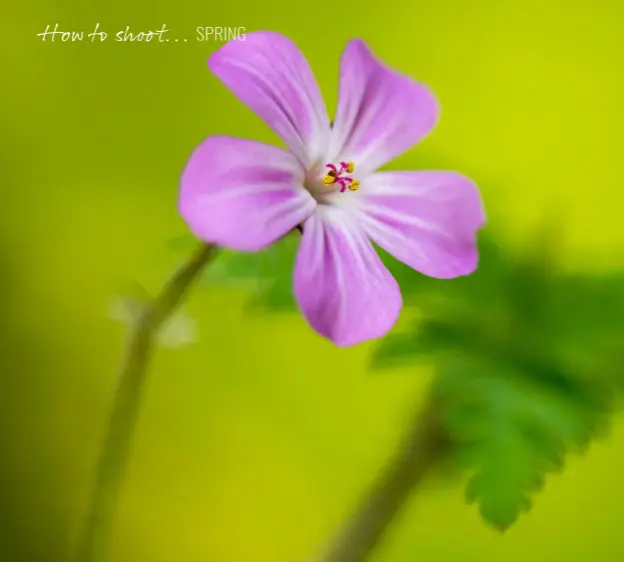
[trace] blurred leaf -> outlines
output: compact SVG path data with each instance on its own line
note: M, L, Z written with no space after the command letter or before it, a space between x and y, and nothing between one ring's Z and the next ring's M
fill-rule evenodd
M451 352L459 346L466 345L466 337L473 334L462 334L457 329L463 326L442 321L428 320L422 321L416 320L410 330L390 334L381 340L373 351L371 359L371 367L379 369L384 369L402 366L409 364L432 362L447 352Z
M513 315L526 326L542 325L548 321L549 315L549 304L555 288L555 280L559 277L558 264L558 258L560 254L561 226L560 217L551 216L548 220L542 223L533 237L527 241L527 249L518 256L511 265L505 292L506 301Z
M420 296L435 290L435 281L440 281L428 277L414 270L396 259L381 248L376 246L376 248L381 260L399 284L403 297L404 302L416 304L418 301L412 298L416 295Z
M292 277L296 253L299 244L300 234L296 232L285 237L264 250L256 253L243 253L228 251L223 251L213 265L206 270L202 280L203 284L210 286L219 286L247 290L250 294L247 308L252 312L280 312L294 310L296 306L292 293Z
M562 468L565 452L584 447L603 428L609 413L608 403L597 401L590 387L563 385L543 384L547 379L529 377L512 365L462 361L462 363L449 363L443 371L436 387L443 405L446 428L453 442L458 464L474 472L467 486L467 500L478 502L483 519L503 531L515 522L521 511L527 511L531 506L530 495L542 487L545 473ZM555 374L552 380L560 380Z
M543 361L565 365L573 371L591 373L592 377L624 382L624 367L618 367L618 351L624 338L624 276L618 275L600 277L567 274L555 268L554 256L557 252L549 241L557 238L545 228L529 252L517 257L503 249L483 235L480 242L481 264L472 275L447 282L438 280L427 285L417 278L411 286L406 275L401 292L412 295L405 304L418 308L421 319L402 331L395 331L380 342L373 354L372 367L385 368L411 361L429 360L434 353L440 361L447 351L455 351L471 357L498 357L513 356L515 362L520 356L529 357L534 366ZM614 358L606 362L607 356Z
M376 248L383 262L399 283L405 304L418 307L426 306L432 295L444 295L449 298L456 297L469 297L476 302L492 299L492 290L502 292L505 286L506 275L511 263L504 251L492 238L482 234L479 239L479 265L477 270L470 275L465 276L454 279L440 279L428 277L414 270L391 256L381 248Z
M264 275L265 281L252 296L249 302L249 310L257 312L287 312L295 310L297 306L294 299L292 286L296 255L299 245L299 234L296 233L282 240L269 249L271 258L270 266Z
M539 490L548 471L562 467L565 453L583 447L606 430L624 384L624 276L570 275L557 267L556 233L544 228L527 253L515 255L482 236L480 243L481 265L472 275L450 281L432 280L428 282L399 268L406 305L418 309L419 318L401 330L392 333L378 343L372 355L372 366L377 369L429 362L443 372L437 383L449 435L455 444L456 461L473 473L467 488L467 498L478 503L484 520L502 530L512 524L522 511L530 508L532 494Z
M406 330L395 330L379 341L372 354L371 366L376 369L384 369L416 362L432 361L457 349L469 349L473 352L476 345L480 350L487 345L484 340L502 339L504 332L509 331L508 307L504 307L503 300L513 263L500 246L487 236L482 236L480 242L480 266L472 275L449 280L427 278L395 260L387 254L380 252L382 259L399 282L406 307L418 309L420 318L409 325Z

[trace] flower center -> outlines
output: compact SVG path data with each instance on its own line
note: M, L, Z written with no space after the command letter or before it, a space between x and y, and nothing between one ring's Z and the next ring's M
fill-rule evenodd
M331 163L326 164L323 168L320 164L310 169L306 175L304 186L309 192L319 203L330 204L333 196L343 193L348 189L352 191L359 189L360 185L360 181L351 176L355 169L355 164L352 162L340 162L338 167Z
M357 180L349 176L355 171L355 164L352 162L340 162L340 166L338 167L331 163L326 164L325 168L328 168L328 172L323 178L323 183L328 186L333 185L340 185L340 193L343 193L347 188L352 191L359 189L361 183Z

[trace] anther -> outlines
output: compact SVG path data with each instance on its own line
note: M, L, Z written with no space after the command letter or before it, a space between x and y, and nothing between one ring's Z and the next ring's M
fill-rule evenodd
M326 186L337 184L340 186L340 193L343 193L347 188L352 191L359 189L360 185L359 181L342 174L351 174L355 170L355 166L354 162L340 162L340 168L336 167L335 165L330 163L326 164L326 168L329 168L329 170L322 180Z

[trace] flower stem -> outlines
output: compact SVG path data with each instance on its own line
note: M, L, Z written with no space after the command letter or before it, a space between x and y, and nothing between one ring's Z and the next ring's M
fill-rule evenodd
M146 379L147 366L154 347L154 339L159 329L174 311L202 270L212 259L218 249L214 246L203 244L182 266L167 283L158 296L146 304L137 316L128 343L126 353L121 365L118 384L110 416L108 430L96 470L94 484L83 531L78 545L76 562L105 562L107 555L106 549L110 530L127 465L142 394Z
M386 530L407 502L411 495L448 451L449 443L438 419L439 413L436 403L432 400L416 417L407 436L395 453L394 457L372 486L359 507L346 523L336 539L325 554L319 558L317 562L363 562L367 560L381 541Z

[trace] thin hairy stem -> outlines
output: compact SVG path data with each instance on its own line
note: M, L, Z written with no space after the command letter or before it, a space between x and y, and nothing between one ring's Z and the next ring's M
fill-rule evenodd
M416 418L407 437L395 453L394 457L368 491L360 505L345 525L326 553L319 558L317 562L363 562L368 560L381 541L388 527L398 515L416 489L447 452L449 444L439 422L437 405L432 400Z
M120 369L119 380L110 416L108 430L96 470L95 479L83 531L78 546L76 562L105 562L107 555L106 549L111 525L127 466L140 405L141 396L145 385L148 363L154 347L154 340L159 329L175 310L199 275L216 253L216 246L203 244L181 267L166 284L158 296L146 304L137 315Z

